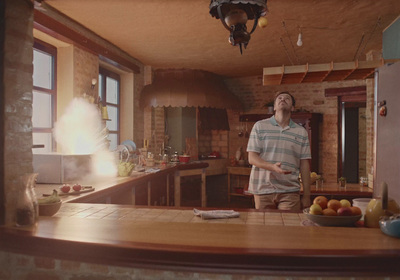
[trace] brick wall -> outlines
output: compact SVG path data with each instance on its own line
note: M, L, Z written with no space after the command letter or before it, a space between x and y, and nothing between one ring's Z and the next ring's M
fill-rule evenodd
M251 77L239 78L225 80L227 87L243 102L245 109L241 112L227 109L230 131L199 131L198 138L199 155L208 154L213 151L219 151L224 159L234 157L237 150L242 148L244 158L247 159L246 149L248 140L245 136L247 130L249 134L254 123L239 122L239 114L266 114L264 104L273 98L276 92L286 90L292 93L296 100L296 109L323 114L323 120L320 125L319 158L319 169L326 182L336 182L338 177L337 163L338 157L337 120L338 101L336 97L325 97L325 88L331 88L350 87L367 85L367 108L362 111L365 118L360 125L367 127L362 132L360 144L360 176L367 176L373 165L373 98L374 94L373 87L373 79L348 81L299 84L275 86L262 86L262 76L255 76ZM145 130L144 135L149 139L154 135L155 119L154 110L146 109L149 111L145 115ZM238 136L240 131L243 136ZM161 122L160 117L156 121Z
M242 78L230 79L224 80L227 86L243 103L245 108L243 112L237 112L229 111L229 120L231 129L229 133L229 157L234 156L237 149L241 147L245 150L247 145L247 139L244 137L239 137L238 132L245 128L245 124L239 122L239 114L266 114L266 109L262 106L272 98L277 91L288 91L292 93L296 100L296 109L323 114L323 119L321 129L319 148L320 152L319 163L319 168L326 182L336 182L337 178L338 143L337 136L337 111L338 105L336 97L325 98L325 88L331 88L350 87L367 85L368 100L366 114L366 118L367 134L366 139L367 143L366 160L366 169L369 170L372 165L373 153L372 155L373 135L373 119L370 118L373 113L373 79L365 80L300 84L271 86L262 86L262 76L256 76ZM248 130L250 130L254 123L248 123Z
M74 46L73 58L74 64L73 81L74 79L73 93L74 97L80 97L85 93L94 97L98 97L98 82L93 90L91 88L92 78L98 80L99 70L99 60L98 56L88 52Z

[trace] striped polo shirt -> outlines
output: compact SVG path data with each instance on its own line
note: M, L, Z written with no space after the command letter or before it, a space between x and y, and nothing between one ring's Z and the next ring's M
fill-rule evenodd
M304 127L297 124L290 119L289 125L283 128L278 125L274 116L273 117L256 122L252 129L249 139L247 148L247 152L255 152L259 154L262 159L270 163L274 163L281 162L281 168L293 172L290 174L279 174L253 166L250 175L248 192L254 194L264 194L277 193L296 192L300 190L300 186L298 178L301 159L310 159L311 157L308 134Z

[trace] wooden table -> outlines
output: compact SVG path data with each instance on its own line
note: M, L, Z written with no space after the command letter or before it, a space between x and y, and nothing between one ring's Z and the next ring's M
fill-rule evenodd
M175 172L174 179L174 194L175 206L180 207L181 205L181 178L187 176L201 175L201 204L202 208L207 206L206 191L206 168L188 169L181 168Z

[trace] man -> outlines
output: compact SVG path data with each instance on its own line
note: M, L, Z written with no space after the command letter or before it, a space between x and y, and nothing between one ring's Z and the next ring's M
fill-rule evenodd
M270 118L256 122L252 129L247 148L249 163L253 165L249 181L249 187L248 191L254 195L255 205L255 209L275 209L300 211L302 207L306 207L310 206L310 169L309 160L311 156L308 135L307 131L301 126L295 123L291 118L291 113L294 109L295 103L294 97L288 92L278 92L275 97L274 104L274 110L275 114ZM298 179L300 171L303 187L303 196L300 202L300 184Z

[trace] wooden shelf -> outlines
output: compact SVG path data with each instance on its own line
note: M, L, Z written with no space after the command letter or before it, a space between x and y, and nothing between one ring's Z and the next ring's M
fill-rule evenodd
M378 60L376 61L357 61L319 64L311 64L288 66L283 66L264 68L263 71L263 85L299 84L302 83L318 83L326 81L336 81L372 78L376 68L380 67L384 64L384 60Z
M228 171L228 202L232 201L231 200L231 196L244 197L248 197L252 198L252 195L244 194L240 194L233 191L235 187L232 184L233 181L231 177L232 176L236 177L236 181L235 179L236 184L241 184L239 176L240 177L244 177L246 178L241 180L247 180L247 183L251 172L251 167L234 167L230 166L232 167L227 167ZM248 190L246 189L244 185L244 190ZM246 185L248 188L248 183Z

